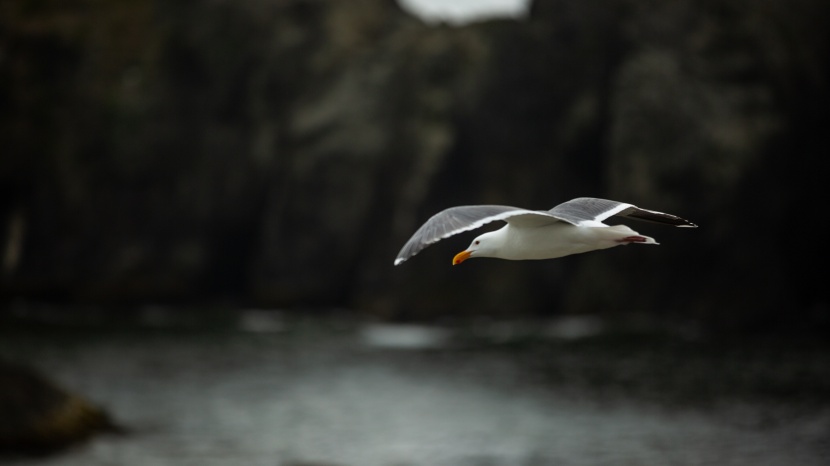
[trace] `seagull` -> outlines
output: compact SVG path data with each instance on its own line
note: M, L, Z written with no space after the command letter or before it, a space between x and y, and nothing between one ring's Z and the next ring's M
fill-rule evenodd
M510 260L532 260L551 259L628 244L659 244L652 238L638 233L625 225L608 226L602 221L615 216L678 227L697 228L696 224L674 215L640 208L631 204L597 198L581 197L560 204L547 211L532 210L500 205L480 205L451 207L436 214L424 223L404 245L393 264L399 265L435 242L463 232L475 229L494 221L503 221L507 223L500 229L485 233L475 238L467 249L454 256L452 263L456 265L468 259L486 257Z

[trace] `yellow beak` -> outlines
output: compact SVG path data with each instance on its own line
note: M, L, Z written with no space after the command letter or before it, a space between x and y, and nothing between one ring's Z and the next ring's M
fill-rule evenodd
M453 261L453 265L457 265L471 257L472 252L466 250L461 252L454 256Z

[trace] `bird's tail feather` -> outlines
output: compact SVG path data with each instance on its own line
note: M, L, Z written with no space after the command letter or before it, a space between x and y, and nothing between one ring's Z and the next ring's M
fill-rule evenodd
M629 227L625 225L616 225L614 226L608 227L609 233L612 233L615 242L623 244L650 244L657 245L659 244L654 238L640 234Z

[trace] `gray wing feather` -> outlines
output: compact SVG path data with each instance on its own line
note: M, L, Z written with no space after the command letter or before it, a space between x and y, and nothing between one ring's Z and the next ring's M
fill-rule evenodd
M694 223L674 215L640 208L630 204L605 199L587 198L577 198L558 205L549 211L554 216L575 225L588 221L602 221L613 216L625 217L648 222L681 227L698 227Z
M421 226L405 244L394 261L396 266L418 253L431 244L456 234L478 228L488 223L499 220L527 224L532 222L539 224L555 222L559 220L547 212L530 210L507 206L491 205L480 205L476 206L461 206L449 208L434 215Z
M434 215L421 226L405 244L397 256L394 263L398 265L417 254L428 246L440 240L460 233L478 228L488 223L499 220L521 226L537 226L563 221L576 225L592 221L600 222L615 215L645 221L683 227L697 227L689 221L673 215L639 208L630 204L598 198L577 198L561 204L548 211L535 211L515 207L495 205L461 206L449 208Z

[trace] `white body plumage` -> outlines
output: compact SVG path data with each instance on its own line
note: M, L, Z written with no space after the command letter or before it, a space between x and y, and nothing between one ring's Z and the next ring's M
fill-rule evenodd
M454 265L472 257L490 257L511 260L529 260L550 259L632 243L643 244L658 244L653 238L641 235L626 225L607 226L603 221L613 216L678 227L698 227L694 223L674 215L640 208L630 204L604 199L583 197L564 202L547 211L537 211L507 206L492 205L461 206L448 208L434 215L421 226L404 245L395 260L395 265L399 265L431 244L448 237L477 228L494 221L503 221L507 224L501 229L480 235L473 241L468 249L457 254L453 259Z
M628 244L634 242L641 244L658 244L653 238L641 235L626 225L607 226L599 222L594 226L574 225L562 222L558 222L553 224L533 227L525 227L508 224L498 230L482 234L473 241L467 249L469 256L462 259L477 257L489 257L510 260L532 260L551 259Z

